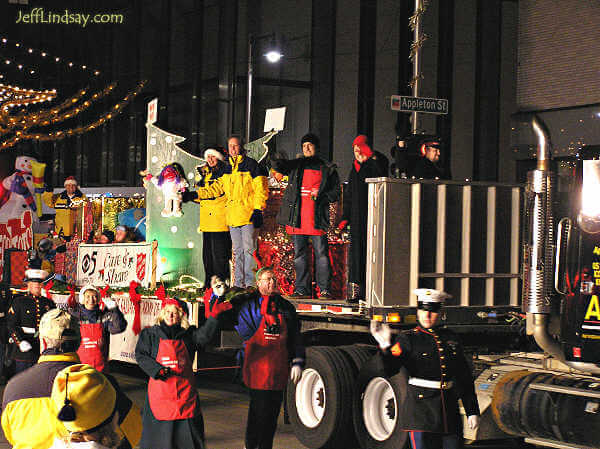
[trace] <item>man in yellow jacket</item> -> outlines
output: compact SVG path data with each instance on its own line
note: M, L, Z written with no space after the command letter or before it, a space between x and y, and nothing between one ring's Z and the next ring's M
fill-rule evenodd
M75 233L76 222L76 209L82 206L86 199L85 195L79 190L77 180L72 176L68 176L64 183L65 190L59 194L54 194L50 191L42 194L42 199L48 207L55 209L56 213L55 222L55 230L57 234L62 234L65 240L70 240L71 236Z
M268 195L267 176L266 169L260 165L253 159L244 154L240 137L233 135L228 140L228 151L229 157L222 174L213 184L197 188L198 199L216 198L223 194L225 198L225 216L232 242L235 268L234 275L234 286L244 288L254 285L256 264L254 259L257 246L257 233L254 231L262 226L263 218L262 212L265 208Z

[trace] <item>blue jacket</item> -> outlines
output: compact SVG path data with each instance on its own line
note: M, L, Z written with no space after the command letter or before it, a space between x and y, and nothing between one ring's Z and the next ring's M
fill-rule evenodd
M305 349L300 331L300 326L294 306L278 294L272 296L275 302L277 310L282 314L286 323L288 334L288 356L292 365L296 364L304 366L305 358ZM262 320L261 307L263 298L257 290L252 297L242 305L238 314L235 328L244 341L244 345L255 333L258 329Z

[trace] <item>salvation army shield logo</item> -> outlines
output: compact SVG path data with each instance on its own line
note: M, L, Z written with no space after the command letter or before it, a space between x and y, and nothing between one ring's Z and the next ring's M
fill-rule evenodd
M138 254L137 257L136 270L136 274L139 281L143 281L145 277L146 273L146 254Z

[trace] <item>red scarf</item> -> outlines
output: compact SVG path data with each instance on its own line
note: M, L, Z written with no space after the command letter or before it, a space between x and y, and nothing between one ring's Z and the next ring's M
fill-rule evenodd
M261 313L264 317L266 324L270 326L276 323L276 316L277 310L275 302L271 296L262 295L263 300L261 304Z

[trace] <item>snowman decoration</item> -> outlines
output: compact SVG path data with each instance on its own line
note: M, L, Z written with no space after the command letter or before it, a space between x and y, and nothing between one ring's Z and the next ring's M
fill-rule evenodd
M22 216L23 212L29 209L34 212L37 210L36 202L34 196L35 192L34 181L32 173L32 163L37 163L37 159L27 156L21 156L16 158L15 165L15 172L9 176L3 179L0 189L0 221L6 221L10 219L18 218ZM39 221L37 214L33 213L32 216L35 222Z
M165 166L157 177L154 176L147 171L140 172L146 181L150 181L158 188L162 191L164 200L164 208L161 212L161 217L171 217L169 216L181 217L183 214L181 206L182 204L182 194L189 185L185 179L181 166L176 163L172 163Z

